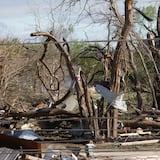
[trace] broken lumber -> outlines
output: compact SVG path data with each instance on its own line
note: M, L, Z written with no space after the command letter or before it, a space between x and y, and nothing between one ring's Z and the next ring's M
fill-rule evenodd
M120 143L121 146L125 146L136 145L141 145L148 144L159 143L159 139L155 139L151 140L148 140L140 141L126 142Z
M145 114L151 114L156 115L154 114L159 115L160 115L160 110L146 110L142 112Z
M143 135L151 135L151 134L150 130L149 132L145 132L137 133L125 133L119 134L119 136L124 137L129 137Z
M119 134L119 136L124 137L130 137L135 136L139 136L139 134L137 133L122 133L124 134Z

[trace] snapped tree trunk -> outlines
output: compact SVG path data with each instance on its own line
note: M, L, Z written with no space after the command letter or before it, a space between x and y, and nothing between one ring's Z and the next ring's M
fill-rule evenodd
M125 21L124 25L122 29L121 36L119 40L116 48L114 57L113 62L111 77L112 81L112 91L118 93L119 93L120 89L120 79L121 79L120 75L122 70L121 66L121 62L122 58L126 45L126 40L131 30L133 22L133 0L125 0ZM117 127L118 115L118 111L117 109L113 109L113 134L112 132L113 137L117 137Z

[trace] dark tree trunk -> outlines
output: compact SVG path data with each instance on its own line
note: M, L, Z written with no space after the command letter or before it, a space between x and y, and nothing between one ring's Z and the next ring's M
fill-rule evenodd
M111 75L112 83L112 91L118 93L119 93L120 89L120 82L121 76L120 78L121 68L122 70L121 65L122 55L123 55L126 45L126 40L131 30L133 22L133 0L125 0L125 22L123 28L122 27L121 37L118 42L115 53L113 61L112 71ZM113 133L111 134L113 137L117 137L117 129L118 115L118 111L117 109L113 109L113 118L114 116L113 125Z

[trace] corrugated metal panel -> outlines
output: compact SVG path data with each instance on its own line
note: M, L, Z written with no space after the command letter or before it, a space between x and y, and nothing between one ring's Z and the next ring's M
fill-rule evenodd
M35 141L28 140L22 139L17 138L13 136L9 136L4 134L0 134L0 147L5 147L7 148L19 150L20 149L25 149L34 150L32 149L36 150L35 149L39 151L38 156L39 157L41 158L41 143L39 143Z
M0 149L0 160L16 160L20 154L20 152L16 150L11 149L3 147L1 148Z

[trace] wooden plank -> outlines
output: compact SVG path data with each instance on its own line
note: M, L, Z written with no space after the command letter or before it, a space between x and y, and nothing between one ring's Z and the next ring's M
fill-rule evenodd
M126 133L122 134L119 134L119 136L124 137L136 136L140 136L139 135L138 133Z
M25 155L25 159L28 160L42 160L44 159L36 157L29 155Z
M120 143L121 146L125 146L136 145L140 145L149 144L158 143L159 141L159 139L153 139L155 140L150 140L138 141L128 142Z

